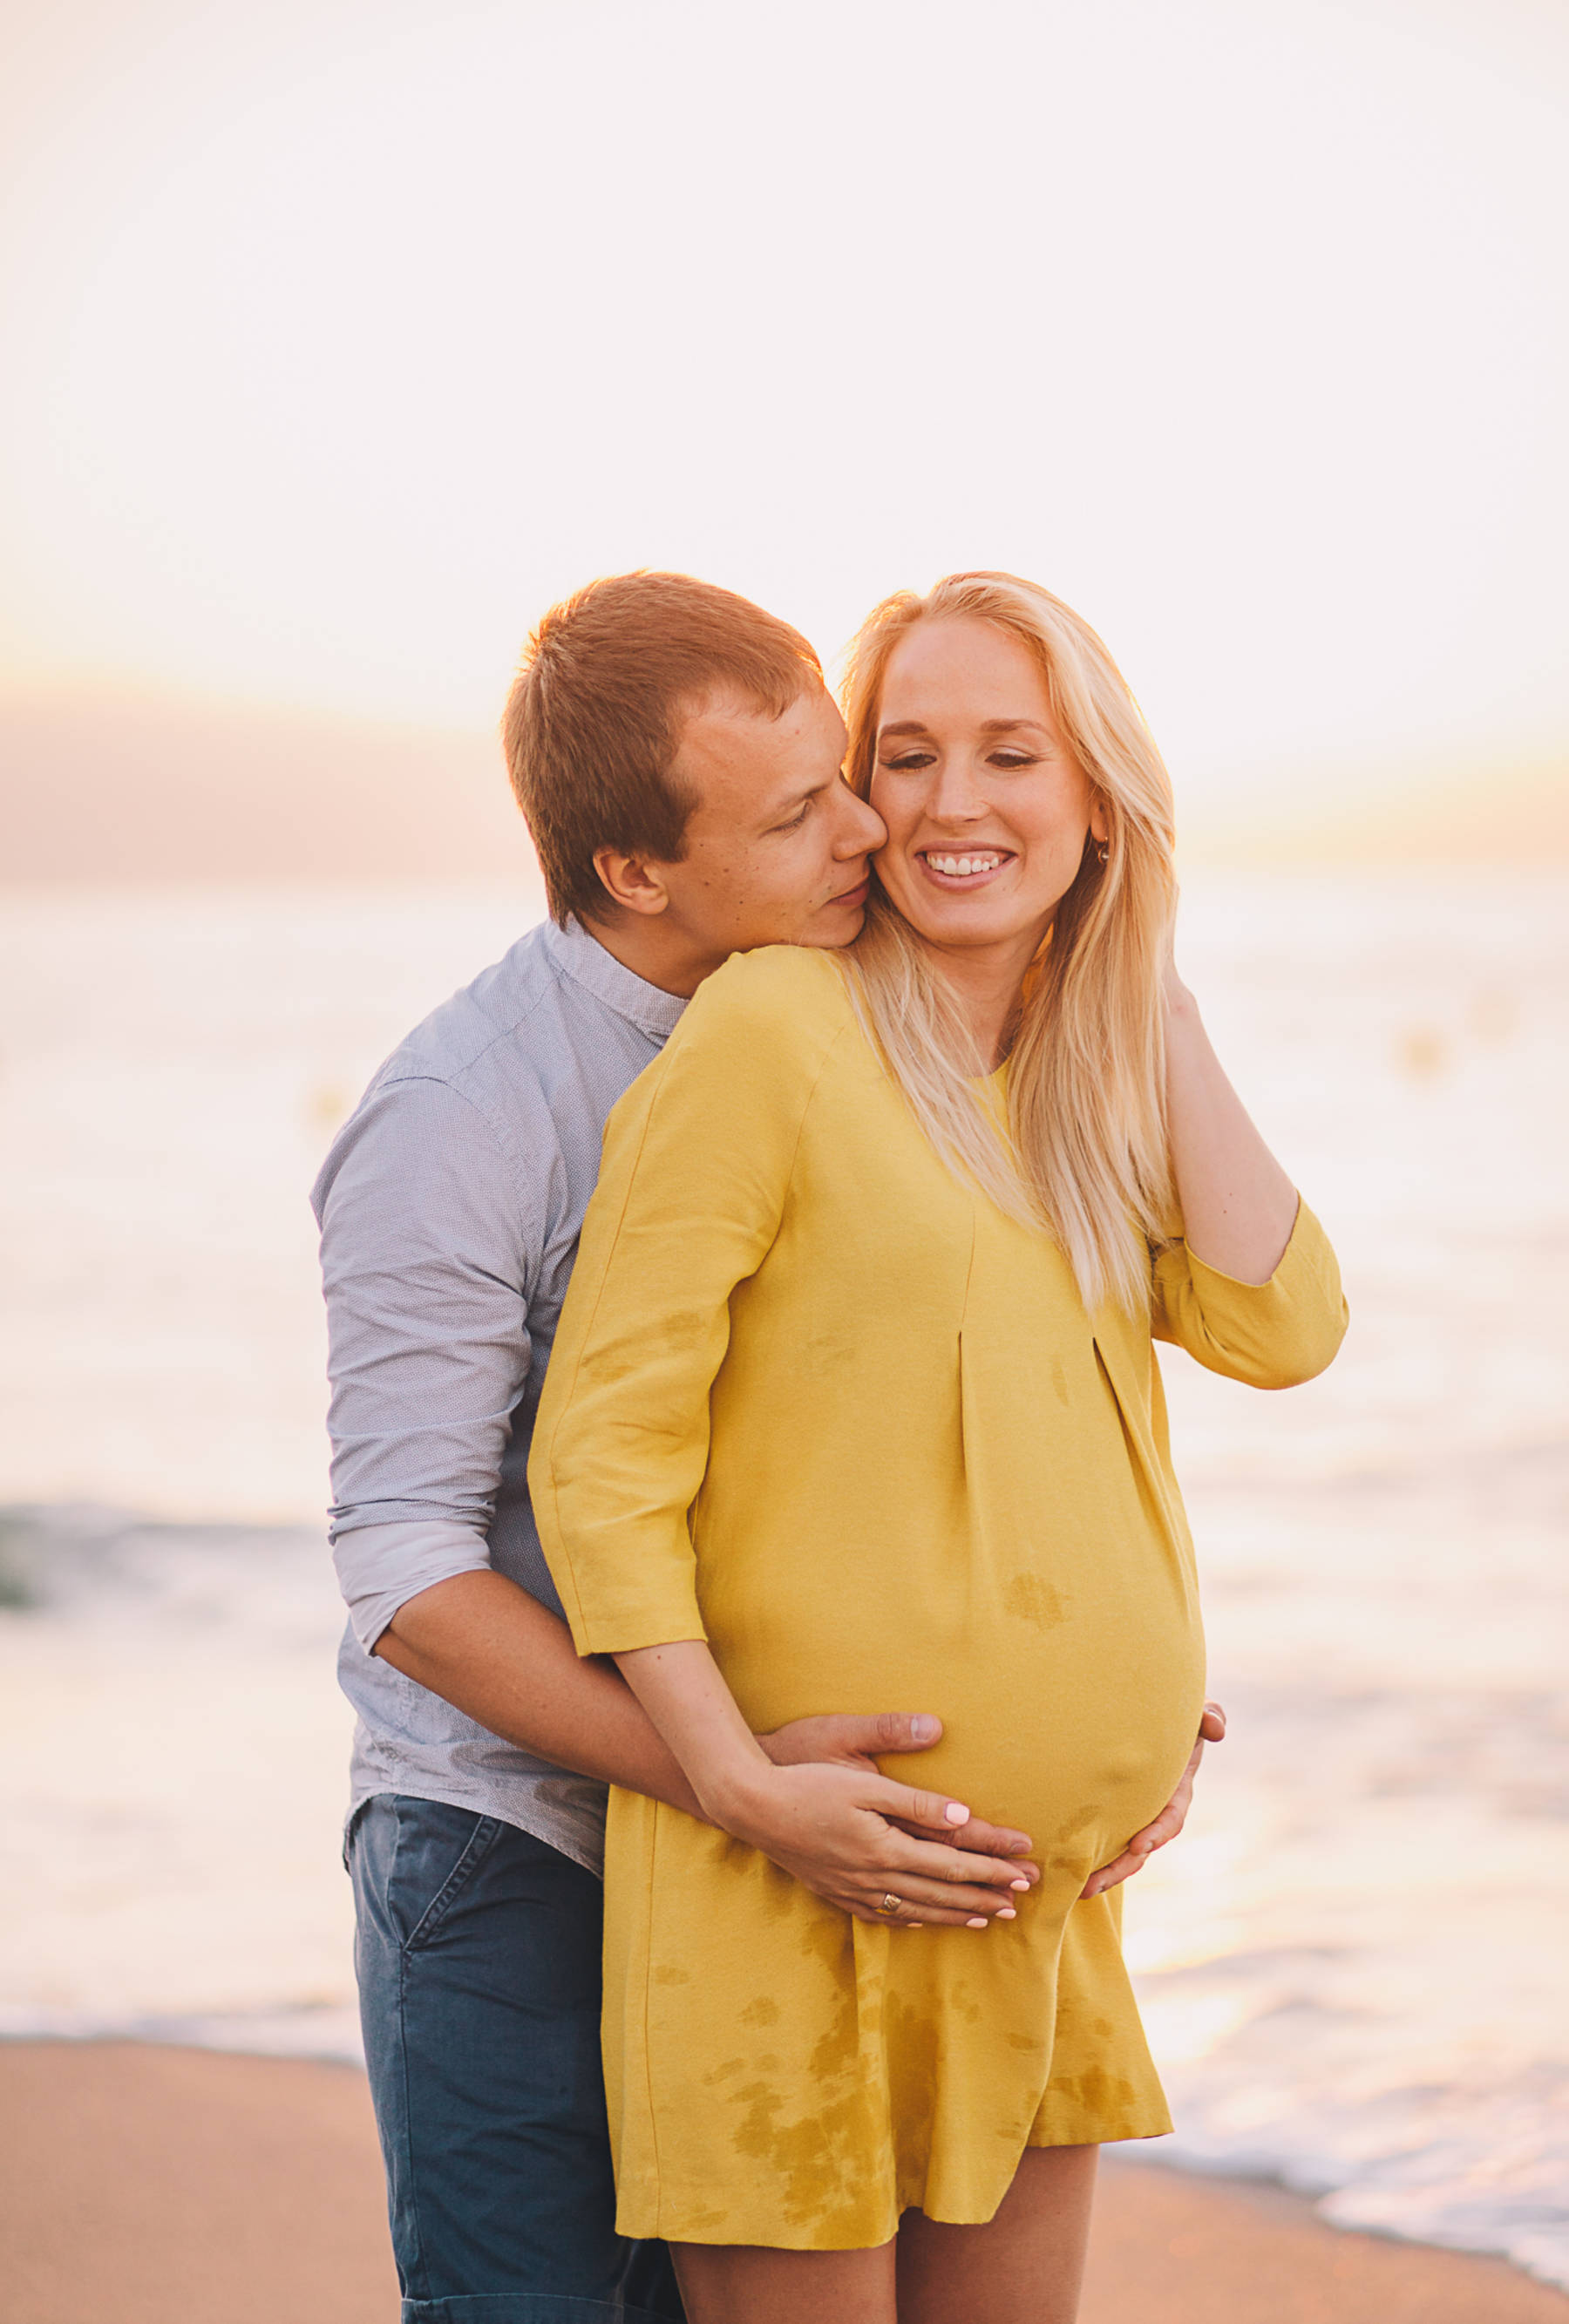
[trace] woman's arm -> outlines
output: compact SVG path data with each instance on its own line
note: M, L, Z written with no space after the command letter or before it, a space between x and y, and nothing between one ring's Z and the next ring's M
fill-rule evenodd
M1193 995L1168 963L1165 980L1168 1122L1171 1157L1187 1246L1204 1264L1241 1283L1261 1286L1272 1277L1291 1237L1298 1205L1297 1193L1255 1128L1213 1049Z
M992 1918L1013 1919L1019 1896L1036 1884L1037 1869L1012 1861L984 1865L974 1856L908 1836L887 1821L894 1815L935 1835L958 1833L970 1821L969 1809L946 1797L892 1784L875 1771L819 1765L776 1766L747 1726L706 1643L691 1639L618 1653L614 1658L652 1723L680 1764L706 1820L757 1849L830 1902L861 1920L987 1927ZM898 1914L881 1909L890 1895L899 1899Z

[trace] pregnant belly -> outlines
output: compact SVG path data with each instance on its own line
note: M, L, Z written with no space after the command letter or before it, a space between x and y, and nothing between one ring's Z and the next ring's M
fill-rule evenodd
M1205 1683L1203 1644L1190 1593L1156 1566L1144 1588L1055 1590L1050 1586L966 1595L961 1606L951 1591L887 1592L840 1575L830 1616L817 1592L760 1587L705 1593L705 1615L715 1655L750 1724L762 1732L797 1718L831 1711L928 1711L944 1720L943 1738L929 1751L886 1757L882 1771L897 1780L948 1793L983 1817L1026 1830L1044 1864L1087 1875L1160 1811L1174 1792L1195 1739ZM826 1618L810 1619L814 1601Z

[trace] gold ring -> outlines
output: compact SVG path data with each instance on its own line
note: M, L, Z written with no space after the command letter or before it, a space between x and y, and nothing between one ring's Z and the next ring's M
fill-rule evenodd
M891 1894L885 1894L877 1908L880 1914L891 1916L903 1909L903 1900L898 1896Z

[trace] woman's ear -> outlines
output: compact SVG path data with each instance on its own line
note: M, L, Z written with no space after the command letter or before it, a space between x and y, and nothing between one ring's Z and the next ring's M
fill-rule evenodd
M1092 799L1089 827L1090 837L1098 844L1108 843L1110 836L1110 820L1104 794L1096 790L1092 792Z

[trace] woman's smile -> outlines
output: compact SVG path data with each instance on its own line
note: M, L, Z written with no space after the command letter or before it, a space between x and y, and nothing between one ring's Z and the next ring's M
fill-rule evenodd
M917 850L915 858L932 884L949 893L974 891L991 883L1015 858L1012 849L974 846L959 850L934 845Z

